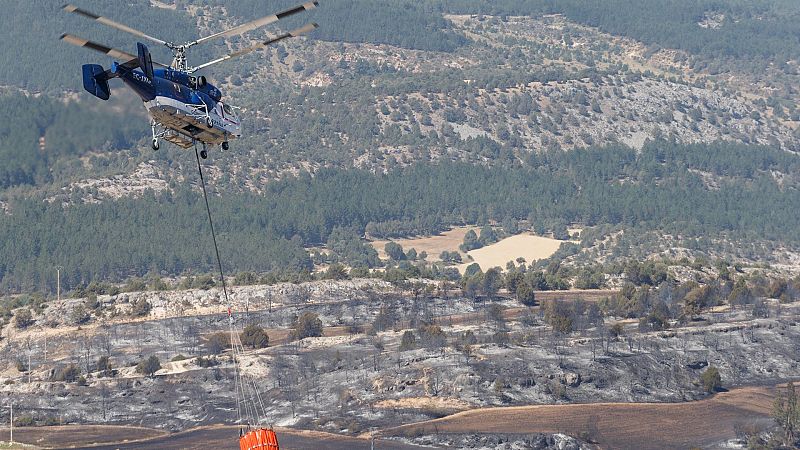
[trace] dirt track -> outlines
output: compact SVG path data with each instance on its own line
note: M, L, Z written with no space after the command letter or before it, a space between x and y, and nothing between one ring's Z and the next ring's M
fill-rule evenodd
M438 433L463 433L522 434L542 432L561 432L575 436L587 435L604 448L622 449L633 448L642 449L671 449L710 445L735 437L734 424L771 424L769 416L776 389L765 387L746 387L718 394L711 399L688 403L668 404L632 404L618 403L532 406L472 410L435 420L403 426L385 431L384 436L401 436L432 435Z

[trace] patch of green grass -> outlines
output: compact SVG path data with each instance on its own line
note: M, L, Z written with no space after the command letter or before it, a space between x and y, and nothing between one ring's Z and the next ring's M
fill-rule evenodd
M35 450L40 448L32 445L20 443L13 443L13 444L4 441L0 441L0 449L5 450Z

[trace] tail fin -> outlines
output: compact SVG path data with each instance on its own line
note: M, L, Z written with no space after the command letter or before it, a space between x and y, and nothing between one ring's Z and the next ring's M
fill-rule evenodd
M147 46L141 43L137 43L139 65L147 78L153 80L154 75L152 58Z
M97 97L103 100L108 100L110 97L110 90L106 73L102 66L93 64L83 65L83 82L85 90Z

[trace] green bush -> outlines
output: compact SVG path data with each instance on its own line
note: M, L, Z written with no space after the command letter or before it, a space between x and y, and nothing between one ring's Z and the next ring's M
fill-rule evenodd
M66 382L76 382L81 374L81 369L74 364L70 364L54 372L53 381Z
M151 356L139 362L136 367L136 372L150 377L154 376L155 372L161 369L161 364L159 359L155 355L151 355Z
M703 372L700 377L700 381L702 385L706 392L711 393L718 391L722 386L721 375L716 367L711 366L707 370Z
M409 331L405 331L401 339L401 343L399 349L401 351L405 351L412 350L416 348L416 341L417 341L416 337L412 331L408 330Z
M24 329L34 324L34 321L30 309L25 308L18 311L14 317L15 322L15 326L20 329Z
M240 337L242 344L254 348L252 349L266 348L269 343L269 338L264 329L256 325L252 324L246 327L241 334Z
M298 319L295 325L295 334L298 339L303 339L307 337L321 337L323 332L323 325L317 314L309 312L304 312Z
M223 332L219 332L213 334L209 336L207 342L207 346L210 352L215 355L222 353L225 349L230 348L230 338L228 334Z
M142 317L148 315L152 307L148 301L144 298L140 298L132 304L131 315L135 317Z

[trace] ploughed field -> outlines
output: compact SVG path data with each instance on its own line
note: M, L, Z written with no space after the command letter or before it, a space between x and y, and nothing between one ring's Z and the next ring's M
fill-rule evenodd
M64 426L15 429L15 440L42 448L83 448L97 450L128 450L149 449L172 450L204 450L208 449L227 450L239 450L238 438L239 428L234 426L215 426L201 427L178 433L170 434L157 430L136 427L116 426L89 426ZM364 439L317 432L307 432L285 429L276 429L282 450L294 450L318 448L334 450L369 449L371 445L369 439ZM418 446L389 441L381 441L375 445L382 449L393 450L404 450L425 448ZM0 430L0 440L9 440L9 430L5 428Z
M744 387L721 393L709 399L683 403L615 403L552 405L476 409L421 423L406 425L384 431L383 436L409 437L453 435L478 433L510 436L535 433L563 433L575 436L584 436L606 448L669 449L713 445L736 437L734 427L738 425L769 425L773 422L769 416L776 393L776 387Z

